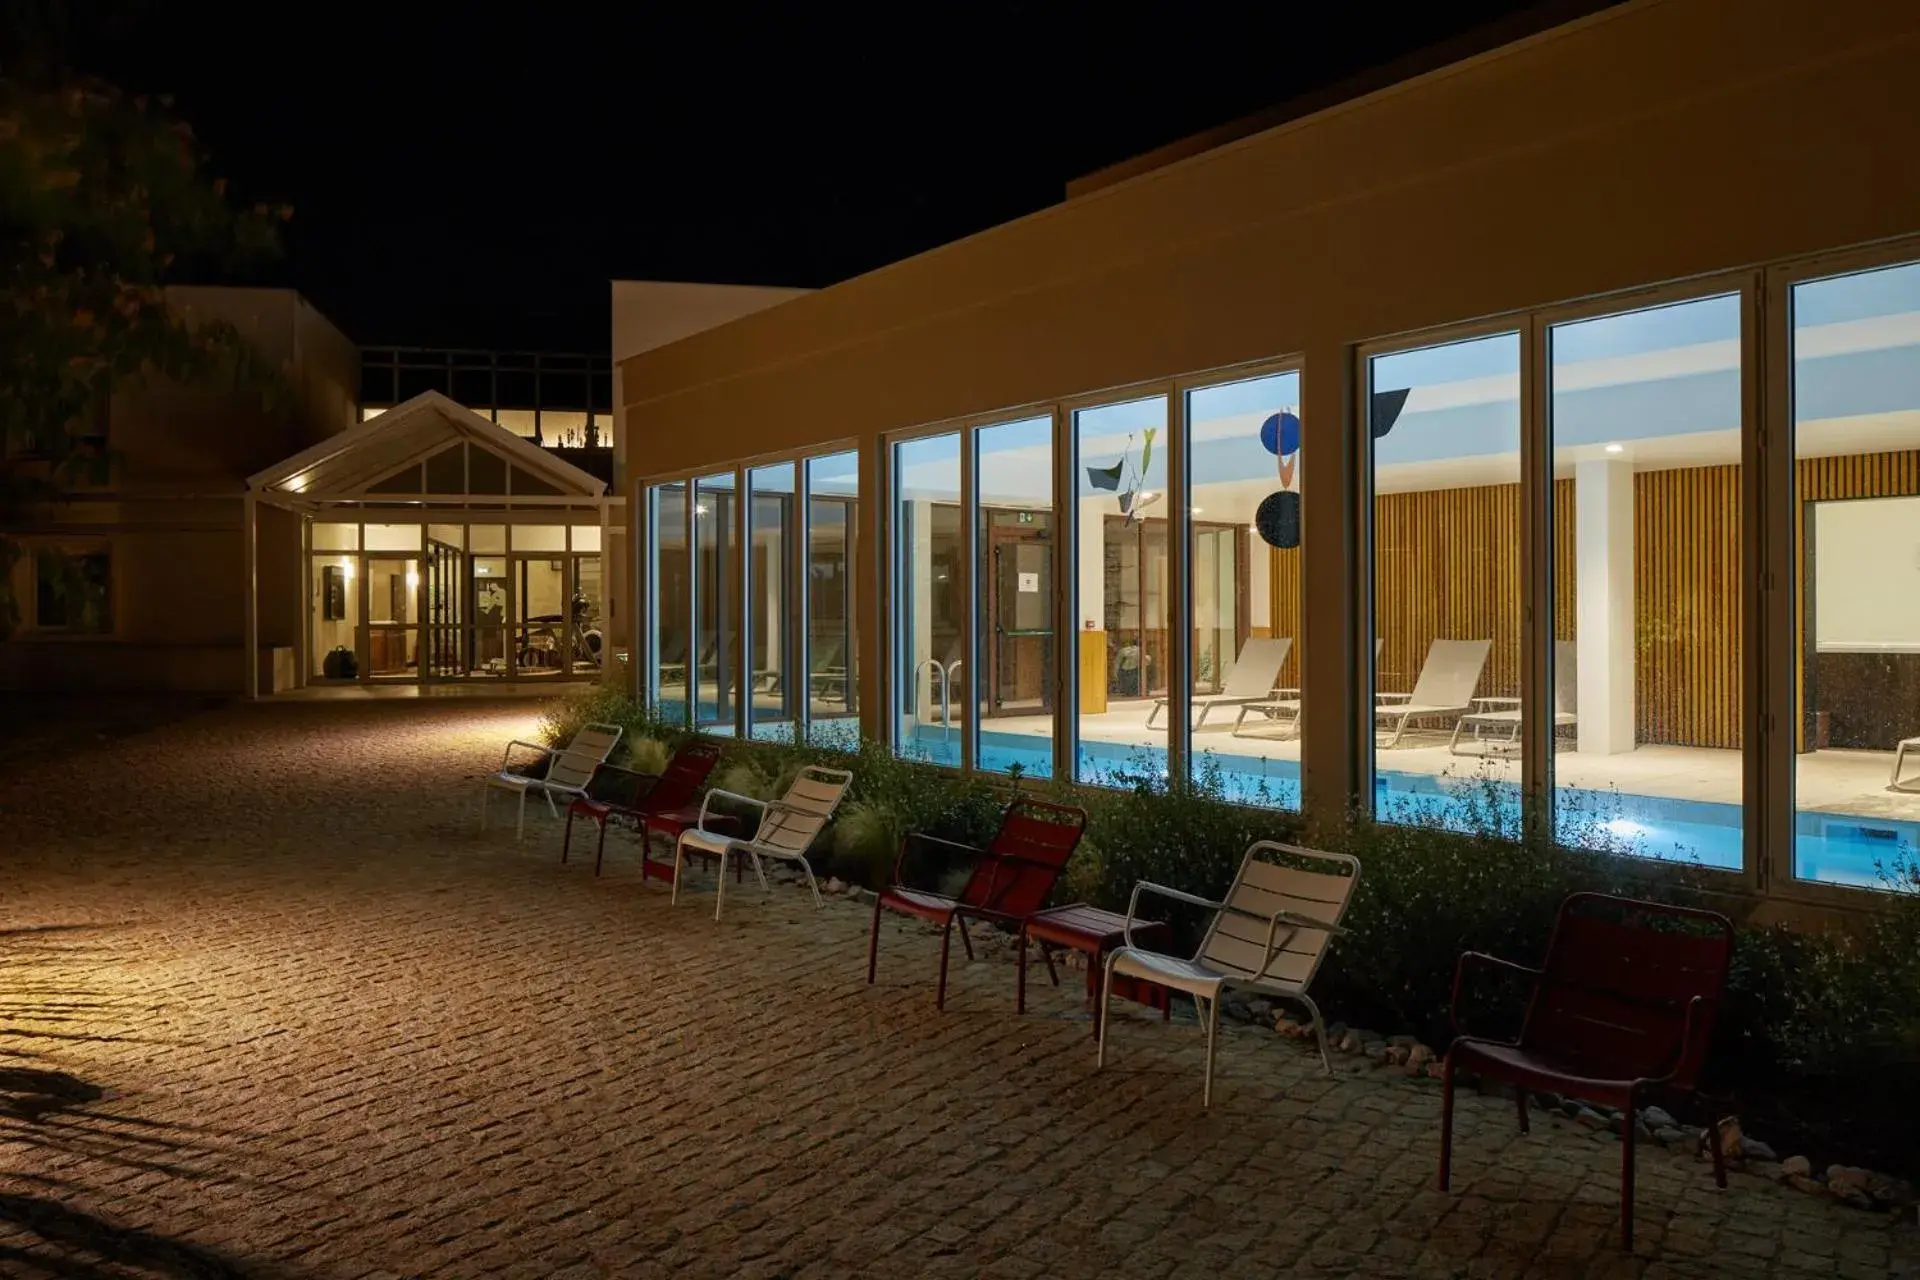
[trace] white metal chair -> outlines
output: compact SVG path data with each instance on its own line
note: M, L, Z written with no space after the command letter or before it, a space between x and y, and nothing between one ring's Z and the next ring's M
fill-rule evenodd
M605 763L622 735L622 726L604 723L590 723L582 727L564 748L549 747L521 740L510 741L504 752L500 769L484 781L480 826L486 829L488 804L493 788L519 793L516 839L523 838L527 792L536 790L544 796L555 819L560 817L554 797L558 794L570 801L584 797L595 771ZM539 752L548 765L543 777L507 768L514 747L526 747Z
M719 921L724 904L727 859L739 853L748 856L763 890L770 893L762 861L769 858L797 862L805 874L817 907L822 904L818 886L806 853L831 816L852 780L852 772L810 765L799 772L784 797L774 803L718 789L707 792L697 826L684 830L676 841L672 901L676 904L688 851L720 859L714 918ZM751 837L735 837L706 829L714 799L723 798L762 810L758 828Z
M1905 758L1910 751L1920 753L1920 737L1911 737L1899 742L1895 754L1888 789L1906 792L1920 791L1920 778L1902 782L1902 775Z
M1271 841L1252 844L1224 901L1213 901L1143 880L1135 886L1125 919L1126 943L1109 954L1101 991L1097 1067L1103 1066L1109 1026L1108 1007L1114 976L1134 977L1193 996L1207 1018L1207 1048L1203 1106L1209 1106L1221 997L1228 987L1255 990L1299 1002L1309 1011L1327 1075L1332 1073L1323 1020L1307 989L1323 959L1359 880L1360 863L1353 855L1318 851ZM1196 954L1190 959L1144 951L1133 944L1132 932L1143 892L1216 911ZM1279 854L1286 862L1266 861L1265 854Z
M1270 698L1291 647L1291 637L1275 638L1250 638L1245 642L1219 694L1194 694L1189 701L1193 730L1203 726L1209 712L1216 707L1238 707ZM1169 706L1170 699L1158 697L1147 718L1146 727L1153 728L1156 717Z

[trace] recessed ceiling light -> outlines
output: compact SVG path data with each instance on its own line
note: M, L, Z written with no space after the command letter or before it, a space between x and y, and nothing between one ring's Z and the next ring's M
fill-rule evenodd
M1624 452L1624 445L1616 442L1605 444L1605 452L1612 454L1618 454Z

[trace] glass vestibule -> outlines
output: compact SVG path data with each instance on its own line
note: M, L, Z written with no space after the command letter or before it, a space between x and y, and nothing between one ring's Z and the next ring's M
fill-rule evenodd
M591 678L598 675L603 648L604 587L598 526L358 523L315 521L309 572L313 679L321 681Z

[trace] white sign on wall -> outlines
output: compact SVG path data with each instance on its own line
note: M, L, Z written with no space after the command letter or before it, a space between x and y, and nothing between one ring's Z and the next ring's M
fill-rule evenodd
M1022 572L1018 574L1018 582L1017 586L1020 593L1039 593L1039 579L1040 575L1036 572L1032 573Z

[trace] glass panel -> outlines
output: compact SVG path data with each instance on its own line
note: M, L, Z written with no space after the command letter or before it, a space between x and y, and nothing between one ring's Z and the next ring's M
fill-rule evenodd
M516 621L516 674L523 679L553 678L565 674L566 630L563 603L565 596L567 559L557 555L549 557L517 557L512 558Z
M434 677L445 679L459 678L467 674L464 577L465 558L456 542L444 541L433 535L450 531L457 539L462 531L459 526L430 526L426 563L425 583L429 670Z
M534 410L526 409L501 408L497 410L495 420L497 424L515 434L529 439L534 437L536 432L536 414Z
M806 609L808 634L809 736L813 742L852 749L859 739L857 623L854 604L858 487L858 453L849 452L807 461L809 498Z
M1913 858L1920 841L1920 263L1903 265L1795 285L1792 306L1796 574L1800 601L1796 655L1800 709L1796 733L1794 877L1831 883L1914 890Z
M604 590L602 560L598 555L574 556L575 584L571 599L570 622L571 670L576 675L598 676L604 657L605 637L603 627Z
M422 530L418 524L367 524L365 528L365 548L370 551L419 551L422 547Z
M600 527L596 525L577 525L570 528L571 549L575 551L598 552L603 550Z
M511 494L520 495L552 496L560 493L559 489L546 480L518 466L511 468L509 485Z
M587 413L581 411L553 410L543 409L540 414L540 434L542 443L550 447L582 448L586 446Z
M464 445L457 445L440 452L428 459L425 465L425 492L432 494L461 494L465 492L466 478L466 450Z
M1297 810L1300 803L1299 735L1302 709L1299 672L1302 436L1299 374L1290 371L1187 392L1190 486L1193 522L1192 619L1194 630L1193 776L1216 779L1230 800Z
M111 634L113 627L110 555L104 551L49 549L34 554L36 578L34 623L39 627L83 634Z
M651 702L668 720L684 721L687 709L690 637L689 600L689 564L686 534L686 485L670 484L648 490L652 522L650 533L655 558L650 615L654 627Z
M468 528L468 547L471 552L497 555L507 551L505 526L493 525L475 525Z
M464 547L465 526L456 524L429 524L427 536L430 542L437 542L458 550Z
M355 551L359 549L359 527L357 523L340 523L315 521L311 528L312 550L317 551Z
M975 662L982 720L977 762L983 769L1049 778L1053 772L1053 693L1057 644L1054 628L1053 515L1053 421L1049 415L983 428L976 433L978 480L977 582L980 612Z
M310 614L312 629L311 657L313 666L310 677L320 679L353 679L358 677L357 633L360 611L356 555L313 556L310 568Z
M1558 842L1738 870L1742 866L1740 462L1741 390L1739 297L1726 295L1553 326L1549 331L1549 406L1553 465L1553 760L1555 833ZM1518 749L1519 706L1492 705L1463 721L1455 751L1509 757Z
M478 677L505 678L508 674L508 601L510 582L507 559L503 556L473 556L471 560L471 624L469 631L467 658L470 674Z
M695 480L695 555L694 612L696 639L694 664L696 723L715 733L733 733L737 714L739 652L737 612L739 566L736 546L735 523L737 497L732 473L722 473Z
M368 556L365 561L367 577L368 643L368 672L374 678L406 678L416 676L418 659L418 597L421 581L419 560L411 557ZM369 526L369 542L373 541L373 526ZM418 526L406 526L418 534Z
M798 715L792 657L794 641L788 562L793 550L795 510L795 468L791 462L752 469L748 476L750 488L747 609L750 686L749 736L790 741Z
M1508 333L1374 357L1369 361L1374 617L1375 813L1385 820L1509 834L1518 832L1518 759L1497 750L1469 760L1452 754L1464 717L1517 709L1519 689L1520 430L1518 333Z
M897 443L894 455L895 619L897 646L895 749L898 753L956 767L962 762L960 728L966 712L968 630L965 613L965 560L960 509L961 436L950 434Z
M413 495L425 492L422 476L422 469L419 465L411 466L368 486L365 492L377 494L402 494Z
M561 552L566 550L566 527L555 525L517 525L510 528L512 550L519 552Z
M1167 769L1166 684L1169 659L1166 502L1166 396L1154 397L1074 412L1079 466L1075 477L1077 550L1076 593L1079 740L1075 774L1078 780L1118 786L1137 776L1164 777Z
M507 464L500 456L475 445L469 450L467 493L479 495L501 495L507 492Z

